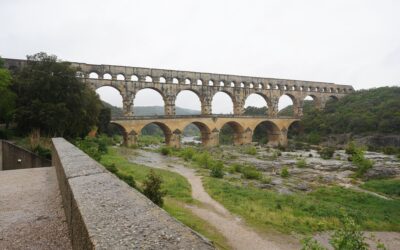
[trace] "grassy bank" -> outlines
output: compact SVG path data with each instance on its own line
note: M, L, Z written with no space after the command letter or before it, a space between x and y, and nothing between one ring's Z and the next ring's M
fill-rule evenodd
M400 199L400 179L382 179L380 180L372 180L368 181L361 185L362 188L378 193L397 199Z
M291 232L304 233L336 229L339 225L339 218L343 210L357 221L361 226L363 230L394 231L400 231L400 200L395 200L391 201L382 199L368 194L362 193L339 187L332 187L320 188L308 194L301 194L283 195L267 190L261 190L256 188L234 185L224 180L212 178L204 178L205 187L208 193L232 212L242 217L251 225L261 230L266 231L274 229L287 233Z
M220 249L228 249L228 246L224 237L212 226L207 222L192 213L189 209L184 207L187 204L194 204L194 201L191 196L191 187L187 180L182 176L176 173L160 169L154 169L156 173L162 177L163 181L162 187L167 193L164 202L163 208L171 215L178 220L206 237L213 242ZM124 148L112 148L110 147L107 153L102 156L100 163L104 165L115 164L119 172L133 177L138 185L140 186L145 179L151 168L141 165L130 163L127 159L125 155L132 154L133 150Z

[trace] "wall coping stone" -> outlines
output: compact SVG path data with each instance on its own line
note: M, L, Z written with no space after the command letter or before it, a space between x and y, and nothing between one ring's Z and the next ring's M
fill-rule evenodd
M109 172L101 165L63 138L53 138L53 164L56 168L58 180L72 243L73 249L215 249L208 240L176 220L163 210L154 204L146 197Z

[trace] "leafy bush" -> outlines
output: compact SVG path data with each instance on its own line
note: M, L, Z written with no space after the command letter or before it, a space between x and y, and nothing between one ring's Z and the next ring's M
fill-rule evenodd
M247 147L245 149L245 153L251 155L255 155L257 154L257 150L256 147L252 146Z
M400 148L395 147L391 146L386 146L388 147L383 147L382 150L383 153L389 155L394 155L398 153L400 153Z
M281 177L285 178L289 177L289 172L287 167L286 166L282 168L280 175Z
M110 164L104 165L107 170L114 174L115 174L119 171L118 170L115 164L114 163Z
M134 179L131 175L128 175L117 171L115 174L123 181L133 188L137 189L136 183Z
M52 153L50 149L44 147L38 144L38 145L35 146L32 150L33 152L42 157L47 159L51 160Z
M2 139L6 140L10 139L12 134L10 130L4 129L0 129L0 139Z
M307 167L307 164L305 159L301 158L302 159L297 160L296 165L298 168L303 168Z
M97 138L87 137L83 138L85 139L80 139L80 138L75 141L75 145L91 157L95 160L98 161L100 161L101 157L104 152L104 144L99 142ZM99 146L100 143L103 146Z
M333 156L335 152L335 149L332 147L323 147L322 149L317 152L320 154L320 155L322 159L331 159Z
M193 159L192 158L195 154L196 153L193 148L185 148L180 151L179 156L183 158L186 161Z
M336 230L335 231L330 240L330 244L334 247L335 250L344 250L348 249L349 250L353 249L362 250L369 250L369 245L365 242L365 238L360 228L350 216L344 215L341 221L343 226Z
M317 241L311 237L306 237L301 241L302 245L302 246L301 250L328 250L323 246Z
M166 146L162 147L161 147L160 151L162 155L170 155L171 153L171 149L168 147L164 147Z
M356 146L354 142L352 141L348 143L345 149L345 153L351 155L353 155L355 152Z
M143 183L143 194L156 204L161 207L163 204L163 197L166 193L163 191L161 189L162 180L160 176L156 174L154 170L152 169L147 176L146 180Z
M364 153L364 152L362 149L355 146L354 149L352 149L353 154L349 157L349 160L352 161L353 164L357 166L357 168L355 176L358 177L362 177L368 170L369 169L373 167L373 162L370 160L365 158Z
M201 167L209 169L214 163L214 161L210 154L207 152L201 152L203 153L199 153L193 156L193 161L194 161Z
M242 176L247 179L253 179L260 180L262 177L262 173L259 171L253 166L244 166L246 167L242 167L241 170Z
M219 178L223 178L224 174L223 169L223 163L219 161L220 162L218 162L211 167L211 169L210 176L212 177Z

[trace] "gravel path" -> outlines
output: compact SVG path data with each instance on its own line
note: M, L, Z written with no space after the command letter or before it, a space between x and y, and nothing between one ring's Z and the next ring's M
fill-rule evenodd
M61 204L61 199L54 167L41 168L14 170L0 171L0 249L61 249L71 249L65 216Z
M179 159L174 159L170 157L163 157L156 153L146 151L138 150L138 155L129 158L130 161L136 163L152 167L160 168L176 172L187 178L192 187L192 194L193 198L201 202L203 206L189 206L192 212L212 225L220 231L226 238L232 249L244 249L248 250L255 249L300 249L298 241L289 236L285 235L261 234L255 231L243 223L240 218L234 216L218 202L211 198L205 190L202 183L201 176L196 175L195 170L184 166L179 163Z

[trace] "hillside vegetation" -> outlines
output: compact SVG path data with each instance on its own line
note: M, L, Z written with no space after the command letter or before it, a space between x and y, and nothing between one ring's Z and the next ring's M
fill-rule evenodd
M329 101L324 110L320 111L313 109L304 109L304 116L302 120L302 124L306 133L318 133L322 135L347 133L358 134L363 134L372 132L389 133L400 133L400 87L384 87L358 91L348 95L337 101Z

